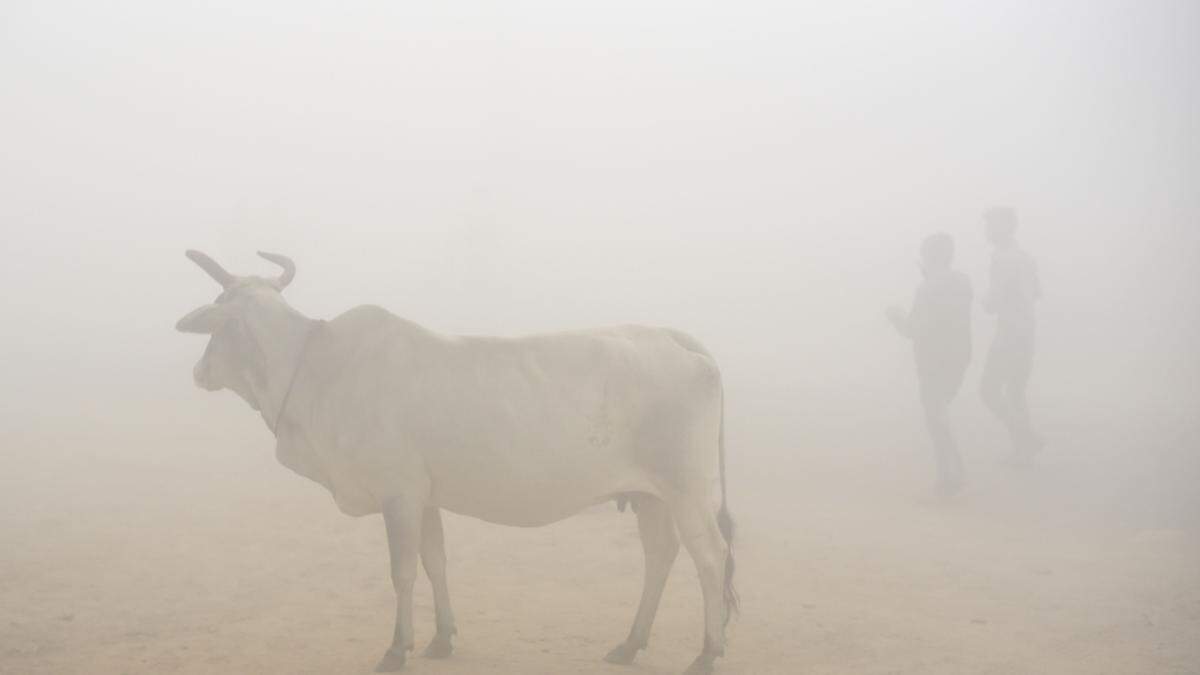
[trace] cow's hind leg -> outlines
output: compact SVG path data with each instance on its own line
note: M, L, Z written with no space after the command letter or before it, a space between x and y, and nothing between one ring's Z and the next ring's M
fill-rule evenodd
M706 499L691 499L672 504L672 511L681 540L695 562L703 596L705 618L704 623L704 645L701 653L686 671L686 675L694 675L712 672L714 659L725 654L725 629L730 610L726 599L725 588L726 567L730 548L718 523L718 518Z
M440 511L437 507L429 506L425 508L421 532L421 560L433 590L436 620L436 635L423 653L428 658L446 658L453 652L452 637L457 632L453 613L451 608L446 573L446 556L444 546L444 538Z
M628 638L609 653L604 660L618 664L631 664L639 650L647 645L651 629L668 576L679 549L679 543L671 515L665 503L653 496L642 494L634 498L639 530L645 556L645 571L643 591L637 612Z

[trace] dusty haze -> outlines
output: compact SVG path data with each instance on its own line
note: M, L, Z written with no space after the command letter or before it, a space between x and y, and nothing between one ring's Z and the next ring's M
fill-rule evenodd
M393 601L380 519L343 517L323 490L276 465L263 421L233 394L198 391L191 378L205 339L174 332L175 320L219 291L182 253L201 248L237 274L275 273L254 250L282 251L299 265L285 297L306 316L324 318L372 302L439 332L508 335L628 323L674 326L703 340L721 365L727 394L730 505L739 521L743 615L733 623L721 673L1193 673L1200 669L1200 229L1200 9L1190 2L926 3L917 9L873 3L611 3L582 8L547 2L344 5L309 3L95 3L51 1L0 6L0 283L0 371L0 673L367 673L387 642ZM449 516L446 542L461 637L451 661L412 660L412 673L620 673L599 658L626 633L641 581L641 554L632 518L607 504L545 529L517 530ZM1032 468L999 466L1006 437L976 395L993 319L974 311L975 357L951 413L969 478L963 495L937 501L910 349L887 325L882 308L912 300L921 237L943 230L957 239L957 266L981 293L990 261L980 213L998 203L1018 210L1020 243L1037 259L1044 288L1029 406L1047 444ZM677 672L700 645L699 592L686 554L676 564L641 672ZM431 633L429 587L418 580L418 644Z

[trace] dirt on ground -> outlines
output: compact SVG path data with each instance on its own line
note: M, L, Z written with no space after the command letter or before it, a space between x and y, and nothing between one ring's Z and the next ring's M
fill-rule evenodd
M731 504L739 523L736 548L743 613L731 623L728 657L718 662L718 673L1010 674L1180 674L1200 672L1200 542L1185 499L1157 512L1144 494L1196 489L1172 483L1171 474L1194 469L1195 437L1184 434L1150 460L1120 464L1130 434L1095 428L1049 450L1032 470L1006 469L987 451L967 455L973 476L967 494L945 501L926 496L927 467L916 434L901 439L913 449L898 451L881 441L871 448L814 451L811 447L731 450ZM235 447L211 438L163 440L157 447L102 447L80 433L6 438L0 503L0 672L13 674L226 673L369 673L390 640L394 607L381 520L342 516L322 489L276 465L262 432ZM545 529L507 528L449 514L446 524L451 589L460 631L450 660L410 659L409 673L662 674L681 672L701 647L700 595L691 561L682 553L669 582L650 646L628 671L600 660L627 632L640 591L642 560L634 517L606 503ZM418 651L433 633L432 597L422 576L416 594Z

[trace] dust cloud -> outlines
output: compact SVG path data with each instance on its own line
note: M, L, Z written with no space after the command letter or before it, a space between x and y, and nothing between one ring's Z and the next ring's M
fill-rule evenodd
M279 275L255 250L282 252L298 269L283 298L306 317L330 320L353 306L373 303L439 334L515 336L625 324L668 326L695 336L712 354L724 378L726 465L742 612L731 621L720 673L1193 673L1200 661L1200 190L1200 8L1189 2L931 3L604 3L585 7L546 2L396 4L72 2L53 0L0 6L0 283L0 314L0 673L368 673L387 647L396 607L382 519L342 515L326 490L278 465L269 426L236 395L198 390L192 372L208 338L176 333L175 321L222 291L182 254L202 249L235 275ZM422 673L617 673L602 657L625 637L638 602L644 565L636 518L606 501L544 528L510 528L447 512L446 553L458 633L451 659L409 658L407 670ZM1023 362L1028 423L993 415L981 394L1001 322L982 305L1007 259L987 240L985 210L1010 207L1022 256L1037 270L1036 333ZM945 232L972 299L960 308L972 353L937 396L923 396L912 341L898 335L932 285L921 242ZM673 567L639 672L679 673L702 648L703 609L697 569L685 551ZM435 597L423 572L413 592L417 649L434 637ZM992 373L991 409L1006 406L1013 378Z

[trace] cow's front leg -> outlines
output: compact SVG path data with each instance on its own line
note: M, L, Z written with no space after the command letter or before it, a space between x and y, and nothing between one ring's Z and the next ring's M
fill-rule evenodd
M446 658L453 652L452 637L457 632L453 613L451 607L446 572L446 557L442 521L439 509L435 506L426 506L424 512L421 534L422 540L421 557L422 563L431 582L434 597L436 620L436 635L424 652L425 656L432 658Z
M421 531L423 504L410 497L393 497L384 502L382 511L387 533L391 564L391 574L396 596L396 620L392 645L376 667L376 672L390 672L400 670L405 664L408 652L413 648L414 640L412 613L412 597L421 544Z

